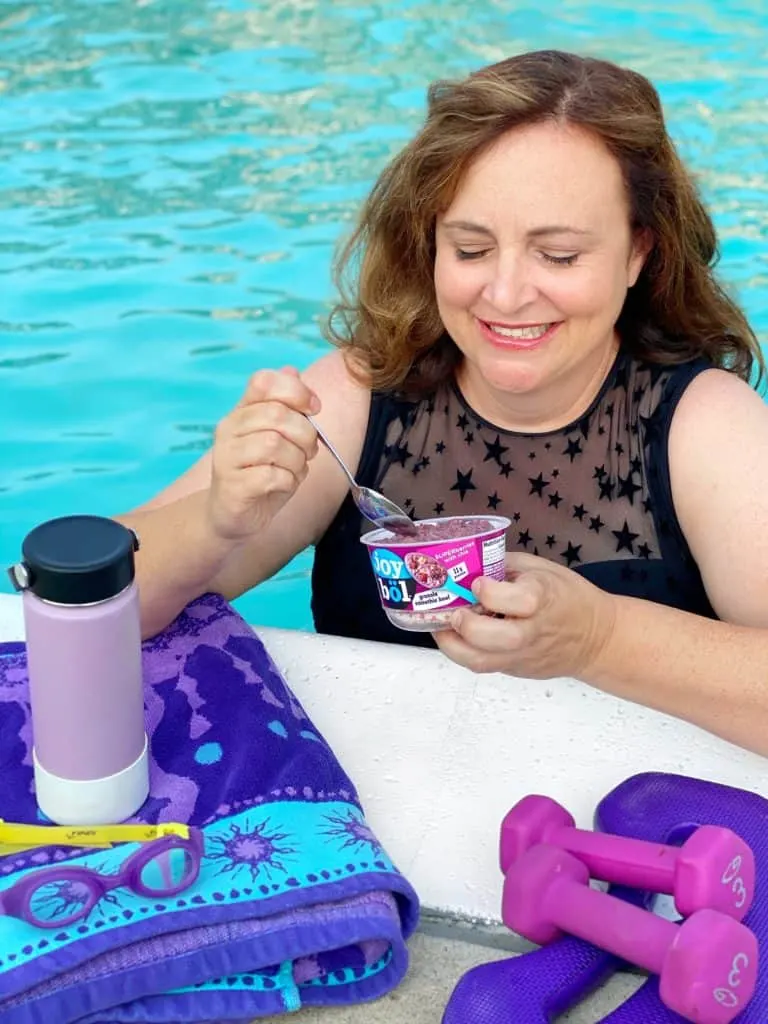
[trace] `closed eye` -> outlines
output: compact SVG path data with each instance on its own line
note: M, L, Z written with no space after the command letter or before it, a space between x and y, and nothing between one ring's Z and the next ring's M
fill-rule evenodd
M455 249L457 260L470 260L477 259L487 254L490 250L486 249L480 250L466 250L459 248Z
M579 254L576 253L564 256L554 256L545 252L541 252L541 255L544 260L552 264L560 266L569 266L575 263Z

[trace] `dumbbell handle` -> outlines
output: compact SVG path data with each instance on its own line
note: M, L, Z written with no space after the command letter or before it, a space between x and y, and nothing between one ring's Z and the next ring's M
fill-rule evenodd
M592 877L608 882L620 883L632 887L657 892L671 893L674 886L674 874L680 848L626 837L572 828L559 828L547 834L546 841L578 857L588 868Z
M583 939L613 954L654 974L660 975L666 953L677 936L678 926L672 922L610 895L564 878L553 880L547 892L542 910L564 932Z
M678 910L686 918L699 909L716 909L738 920L743 919L750 909L754 896L755 864L753 852L742 838L730 829L708 824L696 826L681 846L575 828L574 820L567 810L548 797L532 794L522 799L506 815L501 826L499 857L503 874L533 845L545 843L572 855L585 865L593 878L653 892L673 895Z

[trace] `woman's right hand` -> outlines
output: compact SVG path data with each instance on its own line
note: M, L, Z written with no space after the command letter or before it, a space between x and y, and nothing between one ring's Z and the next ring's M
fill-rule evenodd
M265 527L294 493L308 473L308 462L316 455L318 444L317 433L304 414L314 414L320 410L320 400L291 367L280 371L260 371L252 376L241 401L216 427L212 455L212 472L208 510L213 531L221 538L230 541L244 540Z

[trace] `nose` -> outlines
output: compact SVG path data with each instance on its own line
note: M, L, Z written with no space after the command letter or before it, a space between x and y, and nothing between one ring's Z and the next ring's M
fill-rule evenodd
M509 317L535 302L540 295L532 278L525 259L509 257L496 261L492 269L492 273L483 290L482 294L483 300L500 313Z

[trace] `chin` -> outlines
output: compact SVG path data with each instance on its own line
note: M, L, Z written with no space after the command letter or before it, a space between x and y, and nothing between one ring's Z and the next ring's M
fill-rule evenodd
M524 393L534 390L543 384L546 374L542 372L542 367L518 362L513 365L506 361L500 365L495 361L490 363L484 361L477 367L485 383L495 390L512 393Z

